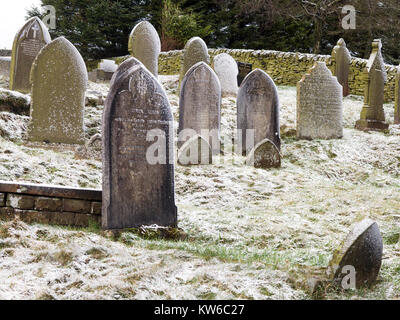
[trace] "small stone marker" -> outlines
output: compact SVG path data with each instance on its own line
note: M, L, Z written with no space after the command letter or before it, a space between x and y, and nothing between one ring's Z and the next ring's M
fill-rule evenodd
M376 282L382 263L383 244L381 235L377 223L369 219L365 219L356 224L353 229L348 235L341 245L335 252L329 265L328 272L336 283L341 284L343 278L349 274L349 270L354 268L355 274L355 282L356 288L360 288L364 286L370 286Z
M266 169L271 168L279 168L281 165L281 157L280 153L278 149L274 143L268 139L264 139L255 146L252 150L248 156L246 160L246 164L258 168Z
M203 62L210 65L210 57L208 53L208 49L206 43L199 37L193 37L186 43L183 54L181 63L181 67L179 83L181 89L181 84L184 77L188 71L191 67L199 62Z
M207 165L212 164L212 151L211 147L207 141L199 135L195 135L185 142L179 150L178 155L178 163L183 166L196 165Z
M334 72L334 76L336 76L338 81L342 86L343 90L343 96L345 97L349 95L350 91L348 81L350 67L351 57L350 53L347 48L344 39L341 38L337 43L332 52L332 59L335 65Z
M253 66L252 64L241 62L237 62L238 68L239 73L237 77L238 86L240 86L247 75L251 72L252 72Z
M231 95L236 96L238 91L237 77L238 75L238 67L236 62L230 55L225 53L222 53L214 57L214 69L219 79L221 84L222 94L223 96L227 96Z
M178 146L180 147L184 143L186 138L193 136L195 134L202 136L211 146L214 153L220 153L220 147L219 141L220 135L220 125L221 117L220 113L221 97L221 88L219 80L214 71L204 62L199 62L189 69L182 82L182 88L180 93L179 110L179 137Z
M269 139L276 147L279 151L281 144L280 135L279 112L279 100L276 86L274 82L267 73L259 69L254 69L245 79L239 89L237 100L237 125L239 137L239 141L241 141L242 151L242 155L248 155L257 144L265 139Z
M30 77L30 73L33 62L41 49L49 43L51 42L51 37L46 27L40 19L35 16L27 21L23 27L19 30L15 37L13 45L10 75L10 90L19 91L25 93L31 92Z
M394 124L400 124L400 65L397 69L396 77L395 82L395 105L394 120Z
M32 88L31 119L29 125L29 140L33 141L70 144L84 144L84 117L85 95L88 77L86 67L83 58L73 44L63 37L56 39L42 49L33 64L31 75Z
M385 116L383 107L384 99L384 86L387 80L387 75L384 62L381 51L382 45L380 39L375 39L372 44L372 52L365 69L363 75L366 87L364 93L364 104L361 112L360 119L356 123L356 129L367 131L370 130L386 130L390 126L385 121Z
M297 84L297 137L300 139L335 139L343 137L343 120L342 87L338 82L337 78L333 76L331 72L326 66L325 62L316 62L310 70Z
M97 72L97 79L103 81L110 81L113 75L114 74L118 67L114 60L111 60L103 59L99 64Z
M103 228L112 230L154 225L165 227L177 225L177 209L175 205L174 176L173 123L172 113L165 91L155 77L138 60L131 58L120 65L111 82L112 84L106 101L102 127L103 137L103 205L102 222ZM147 138L155 138L156 143Z
M158 77L158 63L159 55L161 51L161 42L158 34L156 30L151 23L147 21L144 21L137 24L133 29L129 37L129 41L128 45L129 51L133 57L134 57L144 64L145 67L156 77Z

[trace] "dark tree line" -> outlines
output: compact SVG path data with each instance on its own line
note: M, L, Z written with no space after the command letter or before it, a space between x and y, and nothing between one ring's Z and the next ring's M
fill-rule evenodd
M368 57L372 40L381 37L383 44L383 52L388 63L396 64L400 62L400 0L215 0L49 0L42 0L42 5L52 5L56 8L57 18L57 28L50 31L53 37L64 35L77 46L85 59L94 59L126 55L129 33L135 24L143 20L149 20L157 29L161 37L163 50L179 49L183 47L186 41L193 36L202 36L210 47L261 49L329 54L339 38L343 37L354 56ZM356 30L346 30L341 27L344 16L341 9L346 5L353 5L356 10ZM33 8L28 12L28 16L41 15L39 8Z

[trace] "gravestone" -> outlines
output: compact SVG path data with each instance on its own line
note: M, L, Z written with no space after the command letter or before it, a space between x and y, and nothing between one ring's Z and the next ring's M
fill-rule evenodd
M394 122L396 124L400 124L400 65L397 69L395 83L395 103Z
M184 77L188 71L191 67L199 62L203 62L210 65L210 57L208 53L208 49L206 43L199 37L193 37L186 43L182 57L179 84L179 88L181 88L182 81Z
M386 130L390 126L385 121L385 116L383 107L384 99L384 86L387 80L387 75L384 62L381 51L382 45L380 39L375 39L372 44L372 52L363 73L363 79L365 83L364 96L364 104L360 115L360 119L356 123L356 129L367 131L370 130Z
M214 153L220 153L220 146L219 142L220 134L220 125L221 117L220 113L221 97L221 88L219 80L214 71L204 62L199 62L190 68L183 80L180 94L179 109L179 137L178 146L181 147L185 140L193 134L188 130L203 137L211 146Z
M350 91L348 82L349 74L350 67L351 57L350 53L347 48L344 39L341 38L337 43L332 52L332 58L334 66L334 76L336 76L338 81L342 86L343 90L343 96L345 97L349 95Z
M31 75L32 90L31 113L31 117L28 136L31 141L72 144L84 144L84 116L85 94L88 78L86 67L83 58L73 44L63 37L60 37L53 41L41 50L33 64Z
M274 143L268 139L264 139L255 146L251 151L246 160L246 164L258 168L266 169L271 168L279 168L281 165L281 157L280 153L278 149Z
M241 62L237 62L238 70L239 73L238 74L237 78L238 86L240 86L247 75L251 72L252 72L253 66L252 64Z
M238 137L241 142L243 155L248 155L257 144L265 139L268 139L275 144L279 151L281 144L280 135L279 112L279 100L276 86L274 82L267 73L259 69L254 69L245 79L239 89L237 100L237 119Z
M238 67L236 62L230 55L225 53L222 53L214 57L213 63L215 72L220 80L222 92L222 96L227 96L231 95L236 96L238 91L237 77L238 75Z
M343 120L342 87L338 82L337 78L333 76L331 72L326 66L325 62L316 62L306 75L297 83L297 137L300 139L330 139L341 138L343 135Z
M51 42L51 37L46 27L40 19L35 16L27 21L23 27L19 30L15 37L13 45L12 54L10 76L10 90L19 91L25 93L31 92L30 77L30 73L33 62L41 49L49 43Z
M211 147L207 141L198 135L195 135L185 142L179 150L178 155L178 163L183 166L196 165L207 165L212 164L212 151Z
M364 220L356 224L346 238L335 252L329 265L328 272L335 282L341 284L343 277L349 274L348 270L344 270L344 267L349 266L354 269L356 278L355 281L356 288L360 288L366 286L370 286L376 282L382 263L383 244L381 235L377 223L369 219L364 219Z
M158 63L159 55L161 51L161 42L158 34L156 30L151 23L147 21L144 21L137 24L133 29L129 37L129 41L128 45L129 51L133 57L134 57L144 64L145 67L156 77L158 77Z
M177 226L177 209L175 205L174 176L173 123L172 113L165 91L151 72L138 60L131 58L120 65L111 82L111 88L105 104L102 127L103 137L103 203L102 224L104 229L117 229L134 228L146 225Z
M115 71L117 70L118 66L115 62L116 61L112 60L103 59L99 64L97 71L97 79L101 81L110 81Z

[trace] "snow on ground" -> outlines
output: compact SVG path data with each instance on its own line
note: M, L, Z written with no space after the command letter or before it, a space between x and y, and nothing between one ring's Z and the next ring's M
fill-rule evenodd
M294 135L295 123L296 91L295 87L278 87L281 106L282 150L283 160L281 169L265 170L243 166L244 158L231 156L219 157L214 165L193 167L176 166L176 195L180 227L186 235L186 239L170 240L154 236L141 236L131 233L124 233L118 238L110 237L100 232L96 226L86 229L75 229L35 225L30 226L18 221L0 223L0 292L0 299L242 299L312 299L305 283L312 277L323 275L333 252L349 231L351 224L367 216L378 221L384 240L384 260L378 283L371 289L352 292L342 292L329 287L320 297L328 299L400 299L400 196L400 126L394 126L386 133L365 133L353 129L362 107L362 97L351 96L344 99L344 138L339 140L298 141ZM24 139L28 118L4 112L0 114L0 179L96 188L101 188L101 160L90 156L79 147L27 143ZM222 108L222 132L229 135L236 126L235 98L224 98ZM86 109L87 140L100 132L101 114L103 107L90 104ZM161 76L160 79L166 89L177 122L178 115L177 76ZM90 83L90 95L106 96L108 89L106 85ZM393 104L387 104L384 109L389 120L393 119Z

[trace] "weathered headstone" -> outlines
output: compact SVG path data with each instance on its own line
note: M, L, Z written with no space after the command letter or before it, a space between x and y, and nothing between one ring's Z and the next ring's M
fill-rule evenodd
M345 97L349 95L350 91L348 82L349 74L350 67L351 57L350 53L347 48L344 39L341 38L337 43L332 52L332 58L334 66L334 70L333 75L337 77L338 81L342 86L343 90L343 96Z
M253 65L248 63L241 62L237 62L238 68L238 73L239 71L237 78L238 86L240 86L245 78L253 69Z
M274 143L268 139L264 139L255 146L247 157L246 162L247 165L253 166L256 168L268 169L269 168L279 168L281 165L281 155L278 149Z
M355 271L355 284L356 288L360 288L364 286L371 286L376 281L382 264L383 244L381 235L377 223L369 219L366 219L356 224L352 230L347 236L340 246L335 252L329 265L328 272L334 281L340 284L345 276L352 276L351 270Z
M220 113L221 97L221 88L219 80L214 71L204 62L199 62L189 69L182 82L182 88L180 93L179 110L179 137L178 146L181 147L188 135L187 133L189 129L195 134L202 136L211 146L215 153L220 153L220 147L219 143L220 133L220 123L221 117Z
M49 43L51 42L51 37L46 27L40 19L36 17L33 17L25 23L25 24L17 33L14 40L12 52L12 58L10 74L10 90L21 91L19 92L27 93L31 91L30 80L30 73L33 62L41 49Z
M144 225L177 226L177 209L175 205L174 176L173 125L173 119L170 107L165 91L155 77L138 60L131 58L120 65L111 82L112 84L106 101L102 127L103 137L103 205L102 224L104 229L121 229L139 227ZM149 137L155 138L156 143L150 141Z
M367 64L363 72L364 82L365 80L364 99L364 104L361 112L360 119L356 123L356 128L360 130L383 130L388 129L389 125L385 121L385 116L383 107L384 99L384 86L387 79L387 75L385 66L381 51L382 45L380 39L375 39L372 44L372 52Z
M254 69L245 79L239 89L237 100L237 125L239 137L238 137L241 142L243 155L248 155L257 144L267 138L274 143L279 151L281 144L280 135L279 112L279 100L276 86L274 82L267 73L259 69Z
M179 83L181 88L182 81L184 77L188 71L191 67L199 62L203 62L210 65L210 57L208 53L208 49L206 43L199 37L193 37L186 43L182 57Z
M196 165L207 165L212 164L212 151L211 147L207 141L199 135L195 135L185 142L179 150L178 155L178 163L183 166Z
M97 72L97 79L101 81L110 81L115 71L117 70L118 66L115 62L116 61L112 60L103 59L99 64Z
M300 139L330 139L341 138L343 135L343 120L342 87L338 82L337 78L333 76L331 72L326 66L325 62L316 62L310 70L297 84L297 137Z
M33 64L31 75L32 88L31 119L29 125L29 139L32 141L72 144L84 144L84 117L85 95L88 77L86 67L83 58L73 44L63 37L60 37L53 41L41 50Z
M396 124L400 124L400 65L397 69L395 83L395 103L394 122Z
M158 75L158 63L159 55L161 51L161 42L158 34L156 30L151 23L147 21L144 21L137 24L133 29L129 37L129 41L128 45L129 51L133 57L134 57L144 64L145 67L157 77Z
M11 61L11 57L0 57L0 76L2 76L6 78L9 78L10 72Z
M238 91L237 77L238 75L238 67L236 62L230 55L225 53L222 53L214 57L213 63L215 72L220 80L222 92L222 96L227 96L231 95L236 96Z

